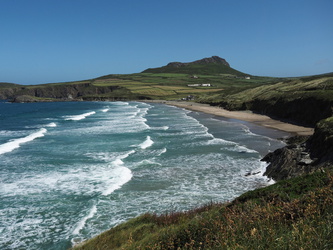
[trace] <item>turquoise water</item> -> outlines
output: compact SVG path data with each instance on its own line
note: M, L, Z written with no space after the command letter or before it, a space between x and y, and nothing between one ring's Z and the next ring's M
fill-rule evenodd
M185 210L214 201L228 201L249 190L269 184L269 180L260 174L245 177L247 173L263 172L265 164L260 161L261 157L268 152L284 145L280 142L267 136L279 137L287 135L279 132L256 127L249 124L189 111L160 104L151 104L136 102L88 102L32 103L20 104L0 102L0 249L65 249L76 243L94 236L122 222L147 212L154 212L158 213Z

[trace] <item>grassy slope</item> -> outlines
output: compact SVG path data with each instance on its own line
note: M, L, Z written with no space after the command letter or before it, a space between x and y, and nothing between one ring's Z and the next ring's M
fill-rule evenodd
M226 95L222 95L218 97L212 97L207 95L201 97L201 101L211 102L215 102L221 100L228 102L235 107L240 106L244 103L250 102L256 99L261 100L271 100L281 98L286 98L293 99L301 97L309 96L313 96L319 99L333 99L333 73L329 74L315 76L299 78L282 79L282 80L275 83L273 82L252 88L248 88L242 91L238 91L234 93L229 93Z
M118 226L88 241L76 249L206 249L333 249L333 170L328 170L280 182L269 187L247 192L229 204L210 204L194 210L181 213L173 213L161 215L146 214Z
M99 78L91 82L96 86L120 86L128 89L131 93L153 99L165 99L169 100L174 99L179 99L191 95L197 96L206 95L210 96L215 94L224 96L228 94L238 92L242 90L259 86L278 81L274 78L262 77L253 77L249 80L242 78L235 78L235 76L228 74L219 74L203 75L197 74L198 78L197 79L191 78L192 74L174 73L137 73L139 74L123 75L110 75ZM196 84L207 84L208 82L213 87L193 87L187 85Z

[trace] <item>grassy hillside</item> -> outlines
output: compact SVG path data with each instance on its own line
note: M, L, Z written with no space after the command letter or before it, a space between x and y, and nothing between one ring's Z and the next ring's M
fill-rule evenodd
M210 204L191 211L159 215L153 214L146 214L118 226L86 242L74 249L333 249L333 173L332 169L316 172L316 173L280 182L271 186L246 193L228 204Z
M20 85L12 83L2 82L0 82L0 89L3 88L12 88L20 86Z
M123 75L109 75L93 80L92 84L96 86L120 86L128 89L131 93L153 99L165 99L169 100L180 99L189 95L200 96L204 94L209 95L217 93L234 93L246 89L277 81L275 78L259 77L254 77L251 79L237 78L233 75L228 74L204 75L196 74L196 78L193 78L193 75L180 73L137 73L139 74ZM212 85L208 87L198 86L192 86L195 85L200 85L202 84L209 84Z

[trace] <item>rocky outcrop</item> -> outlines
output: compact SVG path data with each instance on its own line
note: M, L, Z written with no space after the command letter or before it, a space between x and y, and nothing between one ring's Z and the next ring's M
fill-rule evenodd
M262 160L270 163L268 166L264 175L268 176L268 177L278 181L279 180L292 178L303 174L312 172L315 168L312 165L313 161L310 157L309 153L306 149L305 145L289 145L285 147L274 151L265 156Z
M306 140L299 137L295 137L290 139L287 146L270 153L265 156L262 160L268 162L269 164L264 175L275 180L279 180L288 179L318 170L329 166L333 166L333 116L319 122L316 127L313 135Z
M331 117L321 121L316 125L315 129L314 134L308 141L308 148L310 152L312 158L317 159L316 162L318 164L322 164L328 162L333 163L333 117Z

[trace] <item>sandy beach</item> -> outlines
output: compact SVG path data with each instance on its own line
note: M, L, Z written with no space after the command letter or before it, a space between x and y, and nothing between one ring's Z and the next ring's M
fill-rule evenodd
M218 107L211 106L207 104L202 104L193 102L179 101L152 100L147 102L161 103L178 107L184 108L189 110L202 112L218 116L250 122L258 125L266 127L280 130L286 132L297 135L312 135L314 131L314 128L305 127L292 124L273 119L265 115L256 114L249 111L229 111L222 108Z

